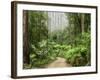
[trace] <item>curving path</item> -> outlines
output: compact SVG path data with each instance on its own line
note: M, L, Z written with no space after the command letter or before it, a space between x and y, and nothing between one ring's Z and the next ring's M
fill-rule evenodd
M70 64L66 62L66 59L59 57L56 58L58 59L54 61L46 66L47 68L60 67L71 67L71 65Z

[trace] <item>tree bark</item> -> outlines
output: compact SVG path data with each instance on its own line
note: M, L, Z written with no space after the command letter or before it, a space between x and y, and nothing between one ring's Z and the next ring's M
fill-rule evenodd
M28 11L23 11L23 61L25 64L29 64L29 50L28 37Z

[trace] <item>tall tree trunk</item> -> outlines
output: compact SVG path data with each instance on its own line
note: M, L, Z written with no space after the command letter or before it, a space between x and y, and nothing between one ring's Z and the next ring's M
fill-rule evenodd
M28 37L28 11L23 11L23 61L25 64L29 64L29 50Z
M83 34L85 31L84 25L85 27L84 22L84 14L81 14L81 30Z

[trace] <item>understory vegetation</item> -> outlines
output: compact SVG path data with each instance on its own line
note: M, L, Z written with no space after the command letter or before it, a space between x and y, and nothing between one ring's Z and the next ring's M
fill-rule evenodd
M91 64L91 47L90 49L91 43L90 45L91 41L90 20L90 14L76 13L65 13L65 14L67 17L69 24L68 26L66 23L66 27L62 30L56 30L52 32L51 33L48 29L48 25L47 23L49 14L48 16L47 12L39 11L28 11L28 38L27 36L28 42L28 50L29 58L28 62L30 63L24 62L24 67L25 69L34 68L45 68L45 64L46 65L54 61L57 57L61 57L66 59L66 63L68 63L72 65L73 66L90 66ZM25 14L24 16L26 16Z

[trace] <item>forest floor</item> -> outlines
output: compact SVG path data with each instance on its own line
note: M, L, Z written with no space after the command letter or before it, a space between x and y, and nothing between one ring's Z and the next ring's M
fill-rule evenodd
M52 68L55 67L53 68L58 67L71 67L71 65L70 64L66 62L66 59L61 57L57 57L57 59L51 63L46 66L46 68Z

